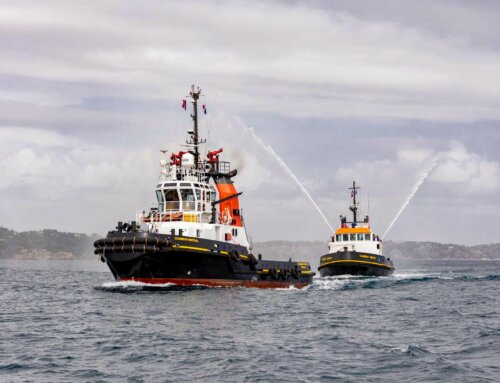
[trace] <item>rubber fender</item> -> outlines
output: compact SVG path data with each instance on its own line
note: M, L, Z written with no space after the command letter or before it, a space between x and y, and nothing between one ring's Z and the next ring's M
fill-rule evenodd
M278 274L276 270L277 269L271 268L270 267L269 272L270 276L274 279L278 279Z
M240 258L238 252L236 250L232 250L230 253L232 259L238 262L239 261L242 259Z
M280 271L280 276L282 280L288 280L290 278L290 274L289 270L286 270L284 269Z
M123 246L125 245L106 246L95 249L94 254L101 254L105 252L118 253L125 253L148 252L153 252L151 253L161 252L161 248L153 245L138 244L134 245L129 245Z
M258 261L254 255L250 253L249 255L248 253L248 260L250 264L255 265L259 262Z

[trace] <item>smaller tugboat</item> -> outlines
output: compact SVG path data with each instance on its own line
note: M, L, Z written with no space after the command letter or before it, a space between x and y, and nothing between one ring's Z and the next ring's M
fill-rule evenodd
M329 253L320 257L320 265L318 269L322 277L326 276L347 275L378 276L388 276L392 274L395 268L392 261L382 255L382 242L378 235L374 234L371 229L368 214L364 217L363 221L358 221L357 217L358 211L358 207L357 194L359 189L353 181L353 186L348 190L351 190L351 204L349 208L353 215L353 220L349 222L345 216L340 215L341 226L336 231L329 244Z

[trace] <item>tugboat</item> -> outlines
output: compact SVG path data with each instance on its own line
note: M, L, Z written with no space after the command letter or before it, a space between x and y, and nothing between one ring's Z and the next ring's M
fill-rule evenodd
M374 234L371 229L368 214L364 217L363 221L358 221L357 216L358 210L357 193L360 188L353 182L351 189L351 204L349 208L353 215L353 220L349 223L346 216L340 215L341 225L332 237L329 246L329 253L320 257L320 265L318 269L322 277L326 276L349 275L376 276L388 276L392 274L395 268L392 261L382 255L382 242L378 235Z
M193 129L188 132L190 139L186 141L187 150L171 154L169 159L164 151L165 158L160 161L161 171L155 191L157 201L150 209L137 212L135 221L118 223L116 229L94 243L96 253L108 266L115 279L119 281L136 281L151 284L174 284L178 286L209 286L226 287L237 286L267 288L303 287L311 284L314 273L307 262L263 260L260 254L256 257L252 254L239 201L242 192L237 192L232 179L237 175L237 169L231 169L229 162L219 159L223 149L208 151L205 160L201 156L199 147L207 141L200 138L198 126L198 106L201 90L193 85L189 96L193 109L192 117ZM186 109L187 100L182 100L182 108ZM207 113L204 104L202 112Z

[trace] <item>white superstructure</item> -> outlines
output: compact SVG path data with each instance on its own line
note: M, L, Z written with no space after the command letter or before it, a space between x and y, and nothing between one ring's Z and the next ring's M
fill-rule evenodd
M236 170L231 171L229 162L220 161L219 156L223 149L208 152L207 159L200 159L199 146L205 141L198 138L196 102L201 92L193 87L190 94L193 100L194 110L193 114L194 130L187 133L191 135L191 141L187 143L190 150L184 152L172 153L168 158L164 150L165 158L160 161L160 176L155 190L157 202L148 210L137 211L136 218L142 229L150 233L171 234L178 236L193 237L222 241L248 247L250 246L245 229L238 198L241 193L237 193L231 179L236 175Z

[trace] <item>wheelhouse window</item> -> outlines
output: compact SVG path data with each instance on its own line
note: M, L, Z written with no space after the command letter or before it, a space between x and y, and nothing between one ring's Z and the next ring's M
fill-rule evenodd
M164 196L161 190L156 190L156 195L158 203L158 209L161 213L164 209Z
M182 206L183 210L195 210L195 197L193 189L189 188L190 189L184 188L180 190L182 202Z
M179 196L177 190L178 189L168 189L164 191L165 195L165 209L168 210L179 210Z
M355 241L356 239L356 234L350 234L350 241Z
M342 236L342 240L344 241L348 241L349 239L349 235L347 234L343 234Z
M202 208L201 204L202 200L202 190L198 188L195 188L196 204L196 210L203 210L200 208Z
M357 234L357 240L359 241L363 241L364 239L364 235L362 234Z
M368 241L370 240L371 235L369 234L364 234L365 240Z
M336 237L336 241L338 242L342 240L342 235L341 234L337 234Z

